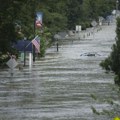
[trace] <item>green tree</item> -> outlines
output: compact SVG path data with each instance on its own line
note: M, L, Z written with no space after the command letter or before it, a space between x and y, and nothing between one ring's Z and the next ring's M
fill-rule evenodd
M15 28L14 19L16 18L16 14L15 10L16 11L19 9L15 6L17 5L13 2L15 1L10 0L6 0L6 1L1 0L0 3L0 51L4 53L7 51L9 51L11 46L11 41L15 41L17 36L16 37Z
M65 12L66 4L65 0L59 0L61 1L55 0L51 0L49 1L45 2L47 1L45 1L41 3L38 9L39 11L39 9L43 12L44 18L43 20L44 26L48 26L47 27L52 34L56 34L55 33L60 31L66 29L67 25L67 18Z
M91 19L92 20L97 18L98 16L98 14L96 10L97 10L97 2L94 0L84 0L82 8L83 8L84 16L86 19Z
M82 17L85 17L87 19L92 19L90 20L97 19L98 19L98 16L101 16L106 17L106 16L111 14L112 10L116 8L115 7L116 1L114 0L93 0L95 1L91 0L84 0L83 2L82 9L83 7L84 16Z
M116 42L117 43L113 44L112 51L110 55L110 56L100 63L100 64L104 69L108 70L112 70L115 74L116 75L115 79L115 83L120 84L120 18L117 19L117 23L116 34L117 34L116 38Z
M67 5L66 11L66 15L68 20L67 23L68 29L75 29L75 25L80 23L78 22L81 20L82 16L82 4L83 0L67 0L66 6Z

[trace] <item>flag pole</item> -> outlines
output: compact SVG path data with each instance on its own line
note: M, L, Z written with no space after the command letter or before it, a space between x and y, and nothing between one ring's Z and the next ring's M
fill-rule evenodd
M32 41L26 46L24 47L26 48L30 45ZM38 35L34 38L35 40L38 36Z

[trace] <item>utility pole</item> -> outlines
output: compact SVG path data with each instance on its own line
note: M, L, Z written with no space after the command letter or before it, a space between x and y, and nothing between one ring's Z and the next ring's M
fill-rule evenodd
M58 48L58 38L57 41L57 53L59 49Z
M34 32L33 30L34 34L34 38L35 38L36 32L35 21L36 23L36 0L34 0L33 11L34 23ZM33 62L35 62L35 46L33 44Z
M118 13L118 8L119 2L120 1L116 0L116 18Z

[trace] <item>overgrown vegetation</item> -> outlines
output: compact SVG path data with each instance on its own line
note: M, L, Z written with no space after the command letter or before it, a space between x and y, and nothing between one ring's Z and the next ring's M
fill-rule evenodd
M115 79L114 79L116 84L120 85L120 18L117 18L117 22L116 35L117 35L116 38L116 42L117 43L113 44L112 49L112 51L110 55L105 60L100 63L100 64L105 70L109 71L113 71L115 74Z

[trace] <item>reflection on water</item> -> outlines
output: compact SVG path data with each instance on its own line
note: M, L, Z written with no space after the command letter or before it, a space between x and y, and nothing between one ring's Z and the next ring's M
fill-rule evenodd
M25 67L21 72L17 68L13 76L14 77L10 77L9 70L3 69L5 70L0 71L0 118L3 120L106 120L114 118L116 116L120 116L120 109L119 94L117 88L114 84L113 80L114 76L112 73L106 74L104 70L103 71L99 65L100 61L105 59L109 54L111 50L110 46L113 44L115 36L115 25L111 26L103 27L103 30L95 34L95 38L93 41L89 35L89 39L81 40L76 40L72 42L66 41L62 43L59 47L59 52L56 52L56 47L54 46L47 50L47 53L45 58L35 62L33 68L29 71L29 67ZM89 53L87 52L97 53L101 56L90 57L86 56L79 56L84 53Z

